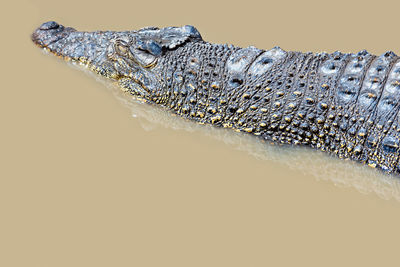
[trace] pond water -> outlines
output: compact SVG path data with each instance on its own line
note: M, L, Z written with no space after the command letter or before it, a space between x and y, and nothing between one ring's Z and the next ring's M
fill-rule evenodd
M3 32L1 73L3 78L0 101L0 213L0 266L361 266L397 266L400 217L400 180L355 163L339 160L313 150L275 146L260 141L250 136L185 121L162 110L136 101L111 84L100 81L52 56L45 55L29 41L31 32L44 21L53 20L80 30L118 30L135 29L147 26L195 25L206 40L218 43L229 43L243 47L251 45L265 49L278 45L287 50L355 52L364 48L377 55L391 49L400 53L400 37L392 33L397 21L396 4L383 1L367 8L361 1L339 1L323 6L317 1L258 3L249 1L237 5L207 1L189 3L175 0L155 3L124 1L114 3L97 1L70 1L60 4L49 1L23 1L10 4L5 15L0 18L5 27ZM364 14L377 19L361 19L356 14Z

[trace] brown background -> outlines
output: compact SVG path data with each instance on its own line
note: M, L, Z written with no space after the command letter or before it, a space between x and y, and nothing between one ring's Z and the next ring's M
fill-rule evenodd
M187 131L147 122L145 118L131 118L132 110L123 105L104 85L52 57L43 55L30 41L30 33L43 22L52 20L83 30L127 30L150 26L195 25L207 41L268 49L277 45L287 50L355 52L364 48L377 55L389 49L400 54L399 1L328 1L242 1L238 2L202 1L9 1L3 4L0 19L1 27L0 156L0 266L399 266L400 203L393 199L385 200L375 194L361 194L351 183L341 180L343 173L347 173L350 180L363 181L363 170L327 159L332 166L325 170L325 162L314 164L312 153L290 158L275 154L276 160L260 159L249 154L254 149L238 150L235 141L229 145L201 130ZM372 182L360 190L369 191L392 190L397 183L369 172ZM393 193L383 192L382 196L388 198L398 193ZM345 172L331 175L333 171L348 168ZM153 127L147 131L143 124ZM338 187L333 184L351 185Z

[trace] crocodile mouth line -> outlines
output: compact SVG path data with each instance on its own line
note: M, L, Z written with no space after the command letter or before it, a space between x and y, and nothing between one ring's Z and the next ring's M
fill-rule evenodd
M59 58L68 62L78 63L87 67L90 68L90 62L87 57L83 57L75 58L69 56L63 55L62 54L50 49L48 46L39 44L40 43L35 43L41 50L47 54L52 54Z
M96 71L94 72L98 71L95 66L93 66L89 63L92 63L87 59L89 58L83 57L75 58L63 55L62 54L52 50L46 45L43 45L35 42L36 45L46 54L52 54L70 63L75 63L89 70ZM111 77L107 78L113 82L118 82L125 79L133 82L147 93L150 93L150 90L138 79L137 79L132 75L129 76L120 74L120 75L111 78ZM155 65L153 62L151 68Z
M118 83L123 84L124 79L125 80L128 80L133 83L135 87L141 91L143 91L147 94L150 94L151 92L141 81L131 76L122 75L115 79ZM136 89L128 87L130 88L123 87L127 90L125 91L133 91ZM137 96L135 97L142 98L138 96Z

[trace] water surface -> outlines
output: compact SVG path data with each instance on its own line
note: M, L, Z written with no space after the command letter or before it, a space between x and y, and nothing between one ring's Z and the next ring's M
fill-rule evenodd
M353 163L334 159L315 151L284 148L263 143L249 136L186 122L163 111L134 101L111 86L98 81L54 57L46 56L30 42L29 35L42 22L52 20L83 30L116 30L137 29L145 26L196 25L205 40L217 43L230 43L243 47L251 45L265 49L278 45L287 50L355 52L364 48L377 55L389 49L400 54L400 36L395 34L399 4L393 1L383 1L369 5L359 1L338 1L322 5L319 1L222 3L213 1L192 2L180 1L139 2L127 1L70 1L60 4L50 1L22 1L9 3L0 19L3 25L0 112L1 125L0 138L0 266L382 266L397 266L400 217L399 180Z

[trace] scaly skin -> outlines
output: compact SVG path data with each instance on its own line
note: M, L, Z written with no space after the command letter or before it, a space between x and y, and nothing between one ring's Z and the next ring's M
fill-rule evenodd
M241 48L225 45L215 45L203 41L198 31L192 26L142 29L138 31L114 32L109 31L79 32L72 28L67 28L54 22L48 22L41 25L32 35L32 42L65 59L80 62L96 73L117 82L126 91L144 101L162 106L183 117L202 123L212 124L250 133L266 140L284 144L301 145L319 149L342 158L354 160L382 170L387 173L399 174L400 101L400 60L394 53L388 52L378 57L363 51L353 54L334 53L330 54L323 53L317 54L284 51L277 47L267 51L253 47Z

